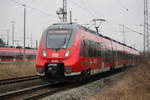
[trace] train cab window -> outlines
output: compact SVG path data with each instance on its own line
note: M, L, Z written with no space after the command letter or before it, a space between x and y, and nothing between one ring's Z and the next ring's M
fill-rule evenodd
M51 30L47 31L47 38L46 42L47 40L46 44L47 48L52 49L62 48L66 48L70 38L72 31L73 30L67 30L63 29L61 30Z

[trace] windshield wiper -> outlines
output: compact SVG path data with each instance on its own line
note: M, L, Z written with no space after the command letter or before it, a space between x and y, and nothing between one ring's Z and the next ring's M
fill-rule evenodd
M58 46L58 49L60 49L62 45L63 47L67 42L67 38L68 34L66 32L66 35L63 41L63 43ZM65 46L64 48L66 48Z

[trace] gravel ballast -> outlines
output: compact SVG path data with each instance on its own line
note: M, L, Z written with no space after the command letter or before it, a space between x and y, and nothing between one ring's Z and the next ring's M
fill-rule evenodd
M92 96L99 92L101 92L105 90L109 87L110 87L117 82L117 79L118 81L121 77L122 76L121 73L116 74L111 76L105 77L107 78L102 78L96 81L91 82L82 86L75 88L66 90L52 95L44 98L41 99L43 100L84 100L88 97L86 96Z

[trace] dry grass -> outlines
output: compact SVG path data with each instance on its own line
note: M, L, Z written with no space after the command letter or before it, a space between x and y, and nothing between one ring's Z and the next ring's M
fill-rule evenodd
M6 64L0 64L0 79L8 78L17 77L31 75L35 75L36 73L35 67L34 66L34 62L18 62L20 63Z
M113 85L112 88L109 88L101 93L98 93L97 95L90 97L89 96L87 100L150 100L150 62L148 62L142 61L142 64L138 64L138 66L127 70L124 75L122 79L118 82L116 83L118 84Z

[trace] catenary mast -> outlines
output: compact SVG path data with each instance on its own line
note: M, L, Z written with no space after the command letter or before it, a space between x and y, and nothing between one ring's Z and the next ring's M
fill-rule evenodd
M149 27L148 22L148 0L144 0L144 52L149 52L150 48L149 45L150 47L149 42L150 42L149 39L149 33L148 30L149 32L148 28L149 30L148 25Z
M63 16L59 18L64 22L67 22L67 0L63 0L63 8L61 8L57 11L56 12L58 16L60 15Z

